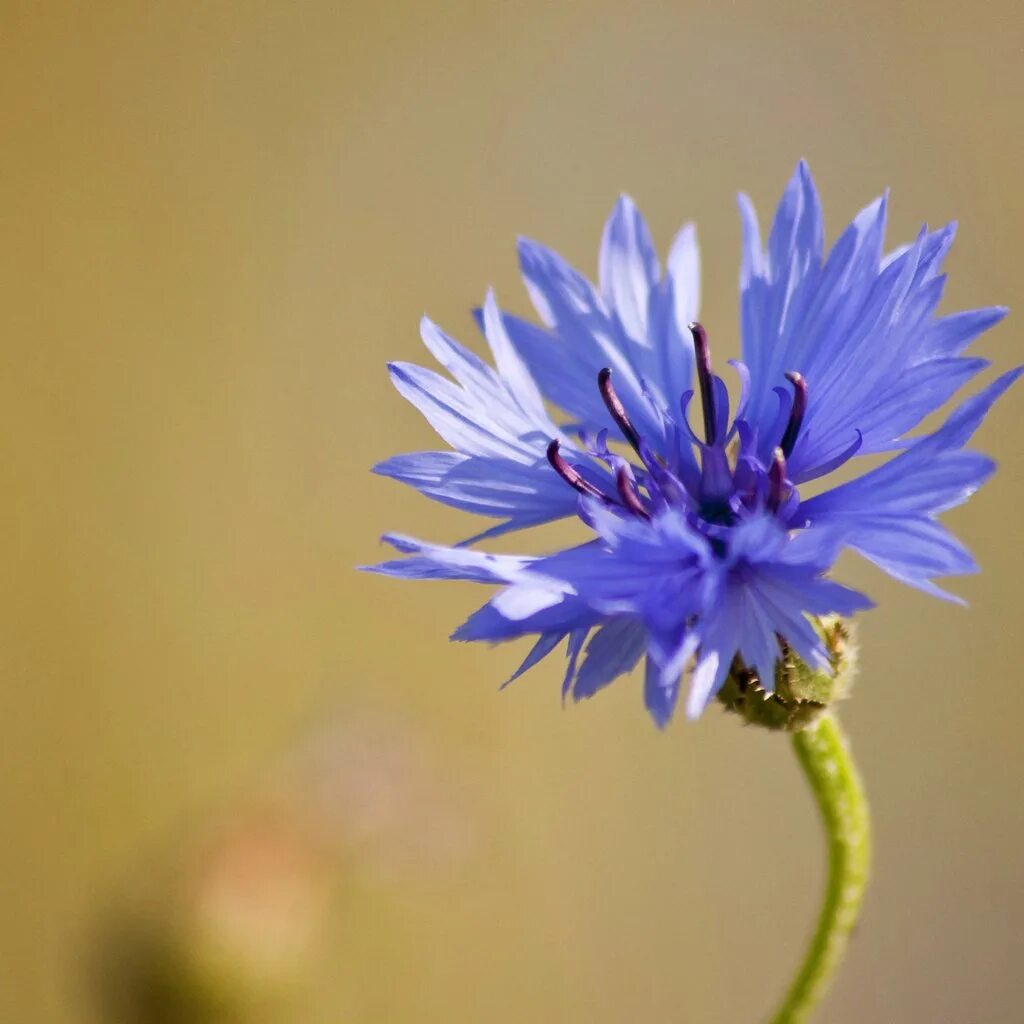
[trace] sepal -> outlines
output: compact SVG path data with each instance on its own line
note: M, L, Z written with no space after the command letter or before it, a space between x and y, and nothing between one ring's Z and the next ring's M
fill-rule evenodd
M742 717L746 723L777 731L798 732L814 722L830 705L848 696L856 669L857 650L852 623L835 616L826 616L814 621L814 625L828 653L829 668L825 669L806 664L781 637L780 656L775 668L774 690L765 689L755 671L747 668L739 657L734 658L730 673L718 694L718 699L727 710Z

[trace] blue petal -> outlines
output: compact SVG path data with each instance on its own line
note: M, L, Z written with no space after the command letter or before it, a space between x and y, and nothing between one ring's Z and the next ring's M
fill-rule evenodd
M411 485L429 497L465 511L505 520L488 534L535 525L573 514L577 508L577 494L554 473L544 454L550 440L563 438L548 416L538 388L507 333L493 295L488 295L480 320L498 367L497 371L449 337L425 317L420 327L425 345L454 378L457 384L427 369L408 363L390 363L389 372L398 391L421 411L442 438L456 449L456 453L414 453L389 459L375 467L375 471ZM601 470L587 468L587 474L601 476Z
M440 488L447 474L457 467L469 461L469 457L454 452L429 451L396 455L377 464L372 468L372 472L400 481L425 492Z
M682 448L664 420L664 412L674 409L679 396L689 383L692 370L692 347L686 325L697 316L700 286L699 260L695 230L687 224L672 244L665 278L659 280L658 265L646 226L632 201L624 197L617 205L605 228L601 252L601 294L553 251L528 240L520 240L520 261L526 286L550 334L515 318L506 317L506 330L548 399L563 408L580 428L596 432L611 423L594 385L597 372L607 365L616 373L616 388L638 430L668 458L693 458L688 447Z
M931 581L933 577L969 574L977 571L977 565L968 550L939 523L925 517L871 516L858 520L848 539L848 544L895 578L933 594L956 601L957 599L935 587Z
M864 595L836 582L817 575L817 570L778 563L773 563L759 568L751 575L752 589L764 600L780 613L787 609L797 614L825 615L836 614L847 617L873 606L871 601Z
M682 437L676 422L679 397L691 387L694 363L692 336L686 326L697 317L695 299L680 298L680 286L675 278L667 277L651 292L648 321L650 347L639 354L637 359L644 382L653 402L660 410L665 421L663 428L650 440L671 466L697 467L692 445ZM680 324L682 316L689 318Z
M826 531L807 531L794 542L768 517L747 521L733 531L729 552L743 570L731 573L727 582L697 621L700 643L698 660L692 675L686 714L697 718L722 685L737 652L756 673L767 690L774 686L774 667L780 655L778 637L782 637L807 661L827 668L829 659L807 616L831 613L851 615L872 605L865 596L822 577L827 558L837 550L836 536Z
M492 600L473 613L453 632L451 639L462 642L498 642L537 633L568 632L597 625L603 617L583 602L569 595L564 595L560 601L522 619L511 619L503 615ZM541 593L550 593L541 587Z
M458 547L448 547L430 544L399 534L386 534L382 539L397 550L412 557L389 561L373 566L360 567L365 571L385 575L417 579L461 580L484 583L509 583L523 578L523 572L535 559L524 556L499 555Z
M439 435L455 449L465 454L521 460L535 457L536 444L531 446L523 442L515 429L495 420L493 408L487 405L483 397L477 398L433 372L412 364L395 362L389 364L388 369L396 389L424 415Z
M424 344L438 362L470 393L482 399L486 394L494 398L501 392L501 385L493 369L477 356L449 336L425 315L421 320L420 331Z
M860 212L822 264L820 207L808 170L801 163L784 193L765 251L761 248L756 219L748 199L740 198L745 237L741 272L743 349L754 383L746 419L759 433L759 457L767 459L777 441L772 393L789 369L802 373L809 387L809 405L802 432L788 464L792 480L810 480L834 468L838 457L860 431L860 455L891 449L926 416L941 406L984 365L980 362L954 359L973 337L1000 320L1003 309L980 310L932 320L945 283L940 267L955 235L955 225L921 233L914 243L881 258L886 206L882 198Z
M575 681L578 665L579 656L589 633L589 627L575 629L571 632L567 652L567 666L563 681L561 693L563 705Z
M543 432L551 424L544 407L540 391L508 335L493 293L489 290L483 309L483 331L494 357L497 370L504 385L520 406L528 420L538 425Z
M566 634L556 631L541 635L520 665L504 684L502 688L512 683L545 658L565 639Z
M777 210L764 256L754 256L748 251L753 244L759 244L755 218L748 200L741 201L746 249L742 279L749 283L743 297L744 307L743 328L753 327L752 337L744 339L743 355L757 386L749 419L753 423L759 423L770 388L782 382L786 370L801 369L793 348L800 343L803 309L810 298L820 265L823 242L821 210L816 191L806 164L801 161L787 187ZM759 283L749 291L755 279Z
M897 514L938 513L963 503L984 483L994 470L995 464L991 459L978 453L958 451L943 451L928 459L909 458L907 453L849 483L811 499L801 505L799 515L814 523L829 523L838 515Z
M681 682L680 672L666 672L649 656L646 661L645 672L644 695L645 705L656 725L660 728L665 728L672 718L678 699Z
M788 463L789 476L796 484L827 475L853 455L878 452L905 447L914 442L903 437L935 409L943 405L968 381L990 364L984 359L943 358L931 360L911 368L892 380L880 383L870 397L866 397L843 419L834 416L828 424L821 424L821 418L804 431Z
M990 307L951 314L936 320L930 325L926 336L925 347L939 355L951 356L959 354L978 336L997 324L1008 314L1007 307Z
M963 447L978 428L993 405L1016 381L1024 371L1024 365L1003 374L989 385L981 392L965 401L958 407L939 431L915 444L919 456L946 448Z
M624 332L588 281L554 252L534 242L522 239L519 246L521 268L525 284L541 319L551 328L559 350L559 372L575 374L592 387L597 399L597 375L605 366L613 370L617 390L638 430L645 436L660 436L663 427L645 399L643 380L634 359L645 350ZM614 424L603 406L595 419L581 420L580 425L594 432ZM542 367L533 365L527 352L520 351L543 389L548 375ZM509 333L514 342L518 340L517 332L510 326ZM556 399L545 387L548 398Z
M631 671L644 653L646 646L646 636L642 623L635 619L623 616L611 619L596 631L587 646L585 659L577 674L573 691L574 700L589 698L620 676Z
M1017 368L1001 376L980 393L964 402L935 433L916 442L910 448L887 463L848 483L801 503L799 515L812 522L827 522L840 515L937 513L963 502L984 482L994 469L994 463L985 456L959 450L970 438L994 403L1019 377L1024 368Z
M698 660L691 674L690 685L686 707L687 717L691 720L698 718L723 685L730 671L734 655L739 645L742 610L739 595L733 590L726 590L720 604L708 617L702 627L701 643Z
M667 259L666 277L672 288L675 320L680 336L687 337L689 324L699 318L701 290L701 270L697 232L694 223L685 223L672 242ZM683 388L671 391L672 397L677 398L689 383L688 377Z
M601 399L596 380L597 370L590 371L595 362L600 363L601 357L594 359L588 347L586 357L582 356L573 342L576 337L575 333L562 336L505 312L503 318L507 334L532 373L543 393L549 400L567 413L573 423L594 431L608 425L607 411Z
M647 320L649 293L660 278L659 264L646 223L631 198L623 194L617 203L605 226L600 248L599 273L601 292L608 307L615 312L627 334L641 343L647 338Z
M709 574L699 565L684 566L675 573L667 573L651 580L648 588L640 593L637 605L648 632L650 653L667 674L679 676L696 645L696 638L687 625L710 604L714 597L717 579L709 578Z

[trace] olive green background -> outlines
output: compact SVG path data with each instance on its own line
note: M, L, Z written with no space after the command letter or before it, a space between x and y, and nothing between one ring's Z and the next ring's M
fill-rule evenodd
M794 964L812 921L824 864L815 815L785 740L747 730L717 712L659 733L646 720L636 679L561 711L555 659L499 695L496 688L522 652L449 645L444 637L482 595L469 586L406 584L362 576L352 566L378 558L384 528L450 542L474 530L471 522L367 471L388 453L434 446L430 428L389 387L385 359L424 359L416 328L424 309L460 339L474 338L468 310L492 284L505 305L526 310L513 250L518 232L542 239L592 273L603 218L622 189L640 202L662 251L683 219L698 219L704 258L704 318L721 358L736 351L739 188L768 216L798 156L807 156L823 193L830 237L883 187L892 186L891 244L909 240L922 222L960 221L945 309L1019 301L1021 286L1024 16L1016 3L406 3L259 2L39 4L6 0L0 12L0 325L0 507L3 593L0 617L0 1020L26 1024L108 1021L92 994L97 931L126 886L161 887L159 867L246 796L323 718L394 721L400 747L411 735L468 836L457 855L403 872L376 871L372 854L348 861L300 1002L270 1019L292 1022L752 1022L764 1017ZM953 585L971 604L966 610L907 591L851 558L840 569L880 603L862 622L862 675L844 716L873 800L878 855L866 915L821 1021L1011 1024L1024 1018L1021 972L1024 687L1019 682L1023 409L1019 389L991 414L976 442L1000 460L1003 472L949 522L976 553L984 572ZM1021 327L1014 315L977 346L1002 368L1019 359Z

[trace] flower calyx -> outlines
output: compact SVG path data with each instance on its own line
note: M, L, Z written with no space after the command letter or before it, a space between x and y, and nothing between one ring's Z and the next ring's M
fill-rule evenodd
M777 731L797 732L809 726L833 703L848 696L855 673L857 650L851 624L835 615L815 620L815 628L823 640L829 659L829 669L806 664L781 637L780 656L776 664L773 691L765 689L756 673L747 667L738 656L734 659L730 674L717 697L727 711L739 715L746 723Z

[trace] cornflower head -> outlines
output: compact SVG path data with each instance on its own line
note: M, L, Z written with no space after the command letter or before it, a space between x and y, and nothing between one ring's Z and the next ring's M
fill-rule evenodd
M438 546L393 533L384 538L404 556L371 568L374 572L407 578L465 580L498 586L496 594L453 633L453 639L497 642L530 635L535 641L513 680L565 642L568 662L562 696L589 697L645 659L644 702L658 726L671 720L684 678L689 678L686 714L695 719L728 680L766 696L808 673L826 681L839 675L843 629L834 623L870 606L868 597L827 578L840 550L849 547L908 585L954 601L934 578L977 571L972 555L937 520L938 514L966 500L992 474L994 463L964 447L990 408L1022 372L1012 369L960 405L937 430L919 437L908 434L989 364L962 354L975 338L1003 318L1005 309L993 307L936 317L945 279L941 267L956 226L921 231L913 243L885 253L886 197L863 209L826 253L818 193L802 161L784 191L765 246L749 199L740 197L743 238L740 286L742 361L730 362L739 386L735 407L713 360L708 334L698 321L700 270L695 228L687 224L677 236L662 270L645 223L631 199L620 198L604 228L596 287L551 250L526 239L518 244L522 274L542 326L502 312L491 293L476 317L494 359L493 367L423 319L422 341L452 379L414 365L395 362L388 367L397 390L420 410L452 450L397 455L374 468L448 505L501 521L458 547ZM581 545L540 557L492 554L471 546L480 539L575 515L586 535ZM862 457L881 453L892 457L845 482L804 498L800 488ZM783 696L821 707L828 697L790 686Z

